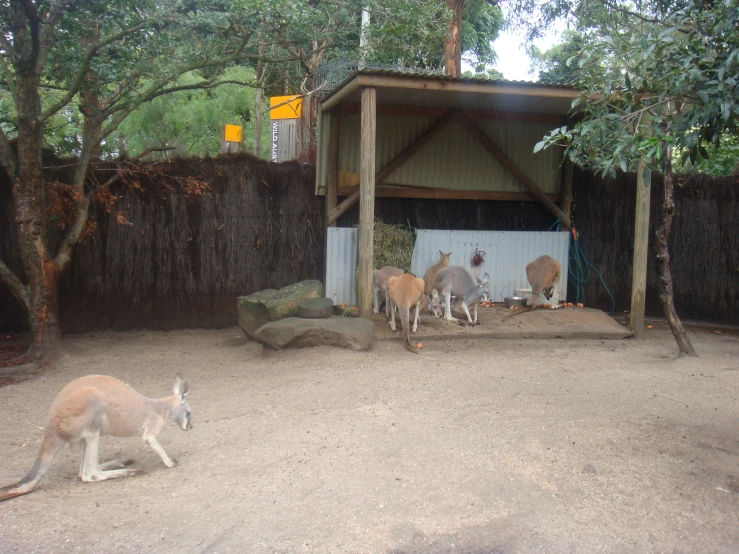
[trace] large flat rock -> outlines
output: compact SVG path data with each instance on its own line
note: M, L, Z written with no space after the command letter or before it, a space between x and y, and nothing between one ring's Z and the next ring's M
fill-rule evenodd
M319 280L305 280L282 288L278 290L272 289L266 289L250 295L237 298L237 309L239 326L248 338L255 339L257 330L266 323L298 315L300 303L306 300L324 296L323 285Z
M276 349L280 349L288 347L304 347L328 345L338 346L358 350L368 350L374 341L374 326L371 321L363 318L349 318L337 316L326 318L309 319L293 317L267 323L258 329L256 333L256 338L259 342Z

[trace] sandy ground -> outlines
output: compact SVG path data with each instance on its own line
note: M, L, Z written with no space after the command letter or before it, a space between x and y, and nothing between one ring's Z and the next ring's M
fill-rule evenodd
M46 413L57 391L71 379L94 372L117 376L149 396L167 396L176 370L191 380L194 429L186 433L170 424L160 436L161 444L181 463L170 470L138 439L104 438L102 458L133 457L145 475L85 485L76 478L78 458L65 449L35 493L0 504L0 552L368 553L659 552L739 552L739 337L691 330L699 359L676 359L675 343L666 329L653 329L646 340L439 340L429 342L418 357L403 350L400 340L378 341L368 353L322 348L263 353L235 330L85 334L66 338L68 353L56 370L0 389L0 485L16 481L31 467L39 446Z

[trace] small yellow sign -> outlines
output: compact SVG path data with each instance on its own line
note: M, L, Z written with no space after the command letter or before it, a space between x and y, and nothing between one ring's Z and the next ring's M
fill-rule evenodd
M238 125L224 124L224 140L227 142L236 142L240 143L243 139L243 127Z
M302 102L302 98L294 96L276 96L270 98L270 119L274 120L287 119L299 119L301 116Z

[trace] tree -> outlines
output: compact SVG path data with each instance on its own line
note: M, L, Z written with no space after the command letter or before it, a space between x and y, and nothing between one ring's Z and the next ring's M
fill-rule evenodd
M536 146L536 150L554 144L564 144L566 155L576 162L613 175L618 167L624 171L635 170L640 162L647 162L647 171L662 171L664 175L664 192L661 223L657 232L657 244L661 299L666 317L678 345L680 354L696 355L674 307L668 242L675 213L672 153L675 147L693 162L710 156L707 146L718 146L722 137L739 135L739 90L737 86L739 62L739 7L736 0L713 3L687 1L645 4L639 11L629 3L602 2L588 2L591 11L598 5L607 12L597 15L598 33L591 36L582 51L569 60L581 68L585 90L578 103L581 119L572 129L562 127L553 131ZM625 18L630 25L618 27L599 25L615 16Z
M5 93L11 104L12 123L0 127L0 159L11 179L22 272L17 274L0 259L0 277L28 314L32 340L31 354L41 358L54 353L59 343L60 334L56 311L57 279L72 257L73 250L87 224L92 189L86 182L87 171L100 146L138 106L179 90L212 89L228 81L220 78L223 69L242 57L252 33L250 21L259 5L240 4L226 12L220 2L132 2L124 0L111 3L61 0L33 3L22 0L9 0L0 7L0 72ZM71 186L74 209L71 225L67 229L58 248L52 249L45 216L48 188L44 180L41 156L45 133L59 116L79 125L74 148L78 157ZM191 82L177 84L180 75L198 74Z

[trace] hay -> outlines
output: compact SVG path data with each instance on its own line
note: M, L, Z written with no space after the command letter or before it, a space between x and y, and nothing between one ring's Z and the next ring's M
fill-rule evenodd
M374 226L374 234L373 251L375 268L380 268L386 266L392 266L401 269L407 273L410 272L411 263L415 239L413 231L408 228L401 225L394 225L386 224L379 220L376 220Z

